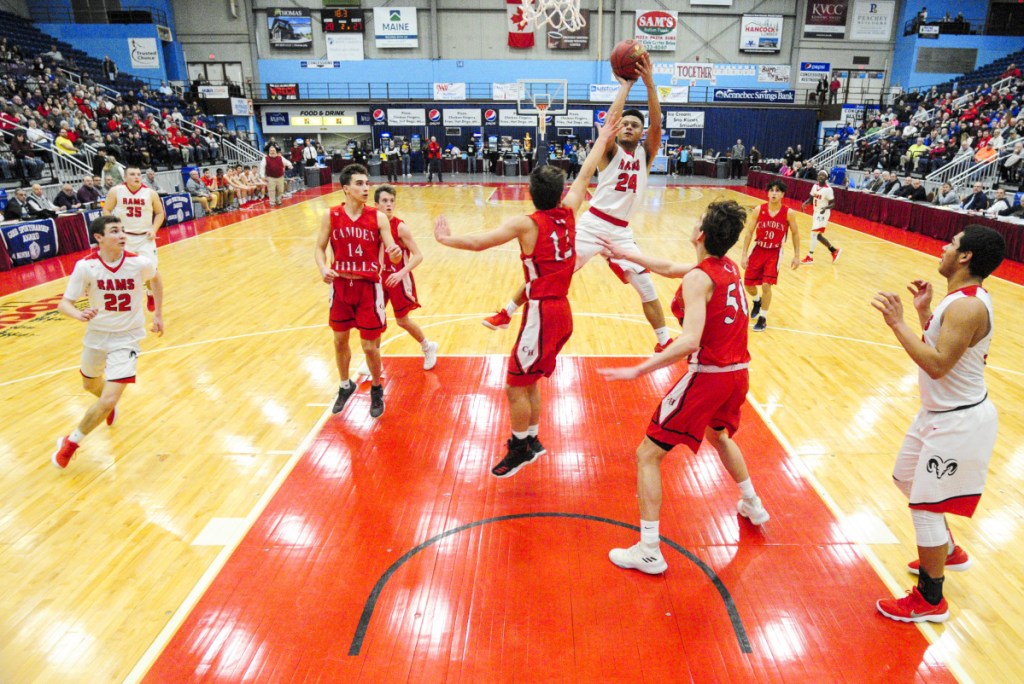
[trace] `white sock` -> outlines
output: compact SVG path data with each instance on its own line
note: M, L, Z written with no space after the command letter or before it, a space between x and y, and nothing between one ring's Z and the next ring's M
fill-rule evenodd
M86 435L76 428L71 434L68 438L68 440L78 445L84 438Z
M425 338L421 344L421 348L425 353L429 350L431 343L428 339Z
M341 387L348 389L351 387L352 382L350 379L346 379L341 383Z
M752 302L756 304L761 302L761 296L759 295L754 297L753 296Z
M526 439L529 434L529 431L520 432L513 430L512 433L514 438L521 441Z
M658 344L666 344L670 338L669 333L667 327L663 326L654 330L657 340Z
M947 556L952 554L955 549L955 542L953 538L952 532L947 528L948 535L947 550Z
M752 482L749 478L741 482L737 483L741 493L741 496L746 499L753 499L756 495Z
M658 547L660 540L659 525L659 521L649 521L641 520L641 543L646 546L651 547Z
M518 308L518 306L514 300L510 300L509 304L505 308L506 313L510 316L514 315L514 314Z
M527 432L528 436L537 437L539 433L539 425L530 425Z
M817 241L816 237L812 237L809 247L808 251L808 255L813 255L815 247L817 243Z
M766 319L769 313L767 309L762 308L759 313L759 316L764 318Z

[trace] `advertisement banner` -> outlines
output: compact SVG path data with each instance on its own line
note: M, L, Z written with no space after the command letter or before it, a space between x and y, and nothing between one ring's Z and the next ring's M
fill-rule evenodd
M649 51L675 51L677 43L678 22L676 13L658 9L654 10L637 10L635 20L635 35L634 39Z
M128 40L132 69L160 69L159 52L157 46L157 40L154 38L129 38Z
M927 25L921 25L918 30L918 34L919 38L934 39L938 39L940 34L940 27L936 25L929 26Z
M848 0L808 0L805 20L804 33L804 38L832 39L841 40L845 38L848 6Z
M24 265L38 260L56 256L58 247L58 239L55 222L51 219L46 219L4 226L1 230L11 260L14 266Z
M772 83L789 83L791 76L791 67L788 65L758 65L758 81Z
M230 99L231 103L232 115L239 116L251 116L253 112L252 100L244 98L238 98L232 97Z
M324 33L328 61L336 62L347 61L364 61L363 37L361 33Z
M554 122L556 126L569 127L588 127L592 126L593 118L592 110L570 109L563 115L554 116Z
M538 124L538 119L536 115L521 115L516 110L510 109L502 109L497 111L499 112L499 126L506 126L529 127L536 127Z
M619 88L619 84L590 84L589 89L589 101L594 102L613 102L617 93Z
M689 87L685 86L657 86L659 101L663 103L688 103L688 95Z
M229 91L228 86L199 85L197 91L200 97L208 99L227 99L229 96Z
M446 126L465 126L478 127L482 125L481 109L447 109L443 110L443 124Z
M680 81L689 82L691 86L695 86L697 81L708 81L715 84L715 65L711 63L675 63L672 77L673 83Z
M799 68L798 84L803 85L816 85L822 77L829 78L831 68L829 63L801 62Z
M267 86L267 93L268 99L275 100L298 100L298 83L269 83Z
M854 0L850 18L850 40L857 41L868 41L885 42L890 39L894 23L896 0Z
M170 226L194 219L194 210L191 195L187 193L176 193L163 196L161 198L165 211L165 225Z
M466 99L466 83L439 83L435 82L433 85L433 100L453 100L460 101Z
M521 85L516 81L511 83L492 83L492 99L499 101L517 101L521 92Z
M290 126L290 117L288 112L264 111L264 118L265 126L267 127Z
M305 69L328 69L341 68L341 61L319 60L301 60L299 63L300 68Z
M416 7L379 7L373 9L375 45L379 48L418 48L418 36Z
M553 50L589 50L590 10L582 9L580 13L583 19L583 26L579 29L575 31L563 30L549 30L547 33L547 48Z
M666 129L703 129L705 124L705 112L692 112L670 111L666 113Z
M751 53L780 53L782 39L783 23L783 15L770 15L748 14L742 16L740 35L740 51Z
M755 103L795 104L795 90L778 89L780 90L732 88L716 88L713 92L713 102Z
M269 8L267 12L267 22L271 48L283 49L310 49L312 45L312 22L310 10L306 9L286 8Z
M389 125L410 126L426 126L426 121L425 110L421 109L387 109L387 121Z

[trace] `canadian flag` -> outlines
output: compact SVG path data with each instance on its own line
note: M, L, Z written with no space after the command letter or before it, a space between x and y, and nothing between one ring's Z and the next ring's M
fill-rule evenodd
M532 48L534 45L534 29L531 23L526 20L523 13L521 0L507 0L508 34L508 45L512 48Z

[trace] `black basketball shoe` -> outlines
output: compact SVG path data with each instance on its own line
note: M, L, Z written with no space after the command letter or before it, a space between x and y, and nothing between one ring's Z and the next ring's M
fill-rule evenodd
M508 450L505 456L491 471L494 476L501 478L509 477L513 475L521 468L525 465L533 461L537 456L531 448L528 440L520 440L512 438L507 441Z

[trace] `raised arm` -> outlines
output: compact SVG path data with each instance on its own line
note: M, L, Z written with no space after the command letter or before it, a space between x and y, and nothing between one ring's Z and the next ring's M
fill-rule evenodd
M606 116L604 126L598 126L599 133L598 137L583 163L562 203L566 207L570 209L575 213L581 205L586 194L586 190L602 156L606 154L610 141L613 141L621 127L621 115L609 112Z
M661 124L661 109L656 85L653 78L653 65L649 53L645 53L643 57L637 64L637 69L647 89L648 113L649 124L644 145L647 155L647 164L649 169L660 148L662 131Z

